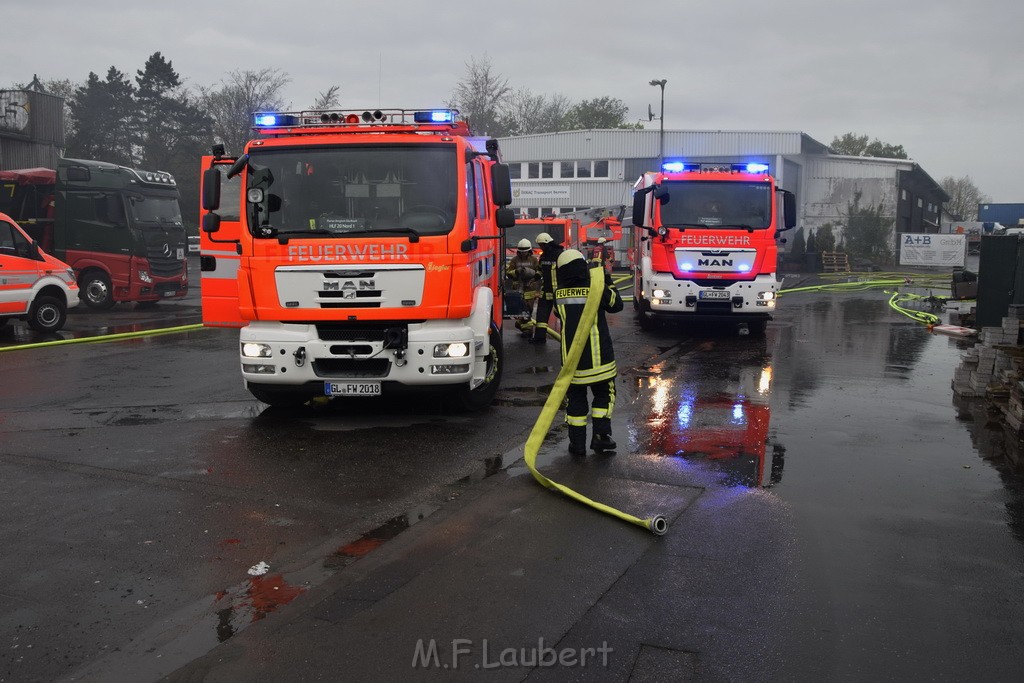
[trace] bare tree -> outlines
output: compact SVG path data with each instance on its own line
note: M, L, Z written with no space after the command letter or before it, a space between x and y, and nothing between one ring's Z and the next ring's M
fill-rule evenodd
M476 134L498 137L504 136L506 132L499 124L502 109L511 92L507 79L493 71L489 57L485 54L481 59L474 58L466 65L467 71L462 81L457 84L448 105L459 110L462 115L469 121L472 129Z
M312 110L325 110L338 108L340 105L339 95L340 91L340 86L336 85L332 85L328 90L319 93L310 108Z
M980 191L968 174L958 178L948 176L944 177L939 183L941 187L951 198L946 205L947 211L961 221L977 221L979 204L992 201L990 197Z
M521 89L510 93L499 116L499 129L505 130L503 135L513 136L552 132L562 130L565 118L572 106L569 100L563 95L558 94L551 96L533 94L527 89Z
M216 139L224 144L229 153L240 153L246 141L252 137L252 116L255 112L280 110L286 108L281 92L291 79L286 73L274 68L258 70L236 70L228 73L218 87L200 88L200 95L207 111L214 121L213 133Z

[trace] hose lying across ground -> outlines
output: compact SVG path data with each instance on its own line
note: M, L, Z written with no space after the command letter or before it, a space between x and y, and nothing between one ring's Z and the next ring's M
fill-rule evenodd
M645 528L658 535L663 535L667 530L667 521L660 515L642 519L593 500L544 476L536 469L536 458L542 442L561 406L589 336L589 331L596 323L604 286L604 273L601 268L591 269L590 291L576 335L566 358L525 445L524 458L534 478L543 486L560 492L597 510Z

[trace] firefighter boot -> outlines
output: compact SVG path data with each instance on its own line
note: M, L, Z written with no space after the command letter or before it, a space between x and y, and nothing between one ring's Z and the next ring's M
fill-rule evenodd
M569 442L568 451L570 455L578 457L586 456L587 452L586 447L586 436L587 428L584 426L568 426Z
M591 449L598 453L610 451L614 451L616 448L616 443L611 437L611 435L606 433L595 433L592 438L590 445Z

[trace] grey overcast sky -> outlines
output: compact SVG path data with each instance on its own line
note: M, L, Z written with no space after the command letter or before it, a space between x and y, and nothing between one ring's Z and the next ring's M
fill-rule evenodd
M228 71L274 67L291 77L285 96L297 110L309 106L318 92L340 85L343 106L411 108L443 104L473 58L486 58L511 86L542 94L562 93L573 101L610 95L625 101L631 120L646 119L648 103L658 112L659 93L648 81L665 77L665 129L728 130L800 130L827 145L836 135L853 131L900 145L935 179L968 174L995 202L1024 202L1020 166L1024 156L1024 2L1020 0L773 0L666 0L659 2L523 0L492 2L293 0L286 1L190 0L127 2L120 0L4 0L4 35L0 43L0 88L38 76L84 81L91 70L102 77L111 65L133 76L153 52L160 51L190 85L215 85Z

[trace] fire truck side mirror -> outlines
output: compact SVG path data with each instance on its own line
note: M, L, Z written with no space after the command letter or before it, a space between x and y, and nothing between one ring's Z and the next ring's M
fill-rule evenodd
M511 179L508 165L499 163L492 166L491 170L492 200L494 204L503 207L507 206L512 203Z
M634 193L633 202L632 219L633 225L639 228L645 227L645 209L647 192L640 192Z
M207 211L212 211L218 209L220 204L221 186L221 174L219 170L215 168L210 168L203 172L202 208Z
M787 230L796 227L796 205L795 196L792 192L784 191L783 198L784 221L784 225Z
M514 227L516 223L515 214L514 210L509 207L500 207L495 212L495 221L498 228L502 229L506 229Z
M249 154L243 154L234 162L227 172L226 177L230 179L238 175L248 164Z
M202 228L204 232L211 234L219 231L221 219L219 215L214 213L205 213L202 218Z

